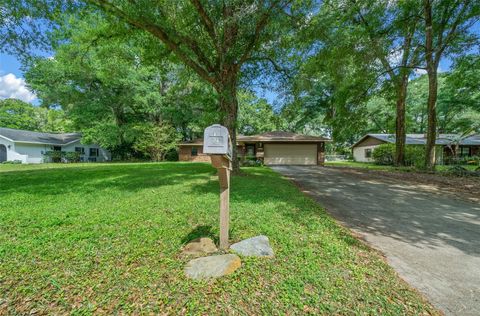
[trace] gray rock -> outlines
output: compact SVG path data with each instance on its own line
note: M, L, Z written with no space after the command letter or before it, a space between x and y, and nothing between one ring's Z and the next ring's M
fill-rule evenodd
M217 249L214 243L210 238L203 237L199 238L198 238L191 241L183 247L182 252L183 254L188 255L201 255L213 253L217 251Z
M226 254L224 255L218 255L198 258L192 260L188 262L185 268L185 273L187 277L194 279L204 279L215 278L230 274L237 270L241 265L241 260L237 255L233 254Z
M256 236L231 245L230 248L237 253L244 256L267 257L273 257L274 255L273 249L270 246L268 237L263 235L259 235L261 236Z

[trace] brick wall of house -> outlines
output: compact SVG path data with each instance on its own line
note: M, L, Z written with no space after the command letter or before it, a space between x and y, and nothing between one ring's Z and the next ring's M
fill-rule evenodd
M181 146L179 152L179 161L203 162L210 162L210 158L207 154L203 154L203 146ZM197 156L192 156L192 147L198 148L197 149Z

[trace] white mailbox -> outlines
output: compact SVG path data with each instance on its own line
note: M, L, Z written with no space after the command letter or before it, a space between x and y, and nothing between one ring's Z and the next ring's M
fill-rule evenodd
M223 126L218 124L214 124L206 128L204 132L204 138L203 153L211 155L225 155L231 158L232 146L229 134L227 128Z

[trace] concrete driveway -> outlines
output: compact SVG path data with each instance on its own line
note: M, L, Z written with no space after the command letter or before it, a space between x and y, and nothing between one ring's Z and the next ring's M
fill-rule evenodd
M401 182L383 177L377 177L361 171L347 170L342 168L290 166L277 166L272 168L297 182L303 190L314 197L331 215L358 234L372 246L384 253L389 263L404 279L421 292L438 308L448 315L480 315L480 205L466 200L462 200L443 192L432 193L433 188L408 182Z

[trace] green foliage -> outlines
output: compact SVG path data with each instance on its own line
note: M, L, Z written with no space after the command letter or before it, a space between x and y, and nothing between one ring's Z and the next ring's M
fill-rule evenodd
M373 151L372 156L376 164L381 165L394 165L395 149L396 151L395 144L387 143L389 144L382 144L376 147ZM425 151L423 146L415 145L407 145L405 149L405 166L414 166L419 168L424 164Z
M62 162L62 158L65 156L65 152L59 151L48 151L44 153L44 158L46 162L50 162L57 163Z
M469 55L459 58L455 63L453 70L446 80L449 85L450 89L449 93L451 94L453 99L469 108L480 112L480 57L477 53L476 55Z
M138 134L133 147L138 151L143 153L154 161L163 161L166 154L177 148L178 144L181 139L181 137L174 127L168 124L145 124L137 127L135 129Z
M257 98L253 93L246 91L241 91L238 96L239 102L238 133L245 135L252 135L280 129L280 123L281 117L274 113L272 106L264 99Z
M56 163L65 162L76 163L80 162L80 153L78 152L52 151L48 151L44 153L44 158L45 162L51 162Z
M395 145L393 144L387 143L389 144L382 144L376 147L372 153L372 157L376 164L383 165L393 165L394 161L395 153Z
M466 90L469 85L468 80L463 80L459 81L459 70L454 69L452 72L439 74L438 81L437 116L438 128L440 133L457 133L462 134L480 131L480 108L476 108L477 102L475 93ZM428 79L427 75L423 75L410 82L407 100L407 130L412 133L425 133L427 124L427 114L426 107L428 96Z
M36 113L35 109L31 104L15 99L7 99L3 100L0 100L0 126L3 127L19 129L30 130L39 130L38 121L34 118L36 118Z
M480 168L478 168L475 170L473 170L473 171L466 168L458 165L458 166L451 167L446 170L446 173L451 175L465 177L480 177Z
M242 258L242 267L233 274L213 281L199 282L186 279L182 269L191 258L179 256L181 247L193 236L218 236L218 182L212 180L216 170L207 164L191 163L99 164L82 164L0 166L1 213L0 246L0 293L9 306L1 305L11 315L33 310L41 314L160 314L166 312L172 314L211 315L236 314L241 315L304 314L307 309L315 314L361 314L414 315L425 313L434 315L439 314L420 294L405 283L377 252L355 239L348 230L341 227L312 199L308 198L293 184L268 168L245 168L245 176L232 176L232 193L230 199L231 241L235 242L260 234L267 234L275 251L275 258L267 260Z
M201 135L205 127L219 120L220 116L216 108L216 98L211 87L202 82L190 71L170 58L161 55L161 51L153 52L145 50L145 45L153 45L145 35L133 33L130 39L114 33L121 31L112 27L111 22L97 13L69 19L55 34L60 43L56 47L55 58L35 59L26 73L26 80L42 101L43 106L61 106L71 120L76 130L82 131L86 142L98 144L111 151L114 158L123 160L141 157L142 153L136 151L134 147L138 134L135 128L143 123L154 124L161 122L174 126L182 135L183 139L192 139ZM62 42L63 38L68 38L68 43Z
M22 161L20 160L12 160L10 161L4 161L0 164L14 164L14 165L18 164L22 164Z
M417 168L421 168L424 166L425 156L425 147L420 145L407 145L405 149L405 165L408 166L413 166Z
M0 127L4 127L17 129L46 132L62 132L71 131L71 127L62 110L54 109L41 108L17 99L5 99L0 101Z
M64 154L64 158L65 158L67 162L77 163L80 162L80 153L75 151L71 152L65 152Z

